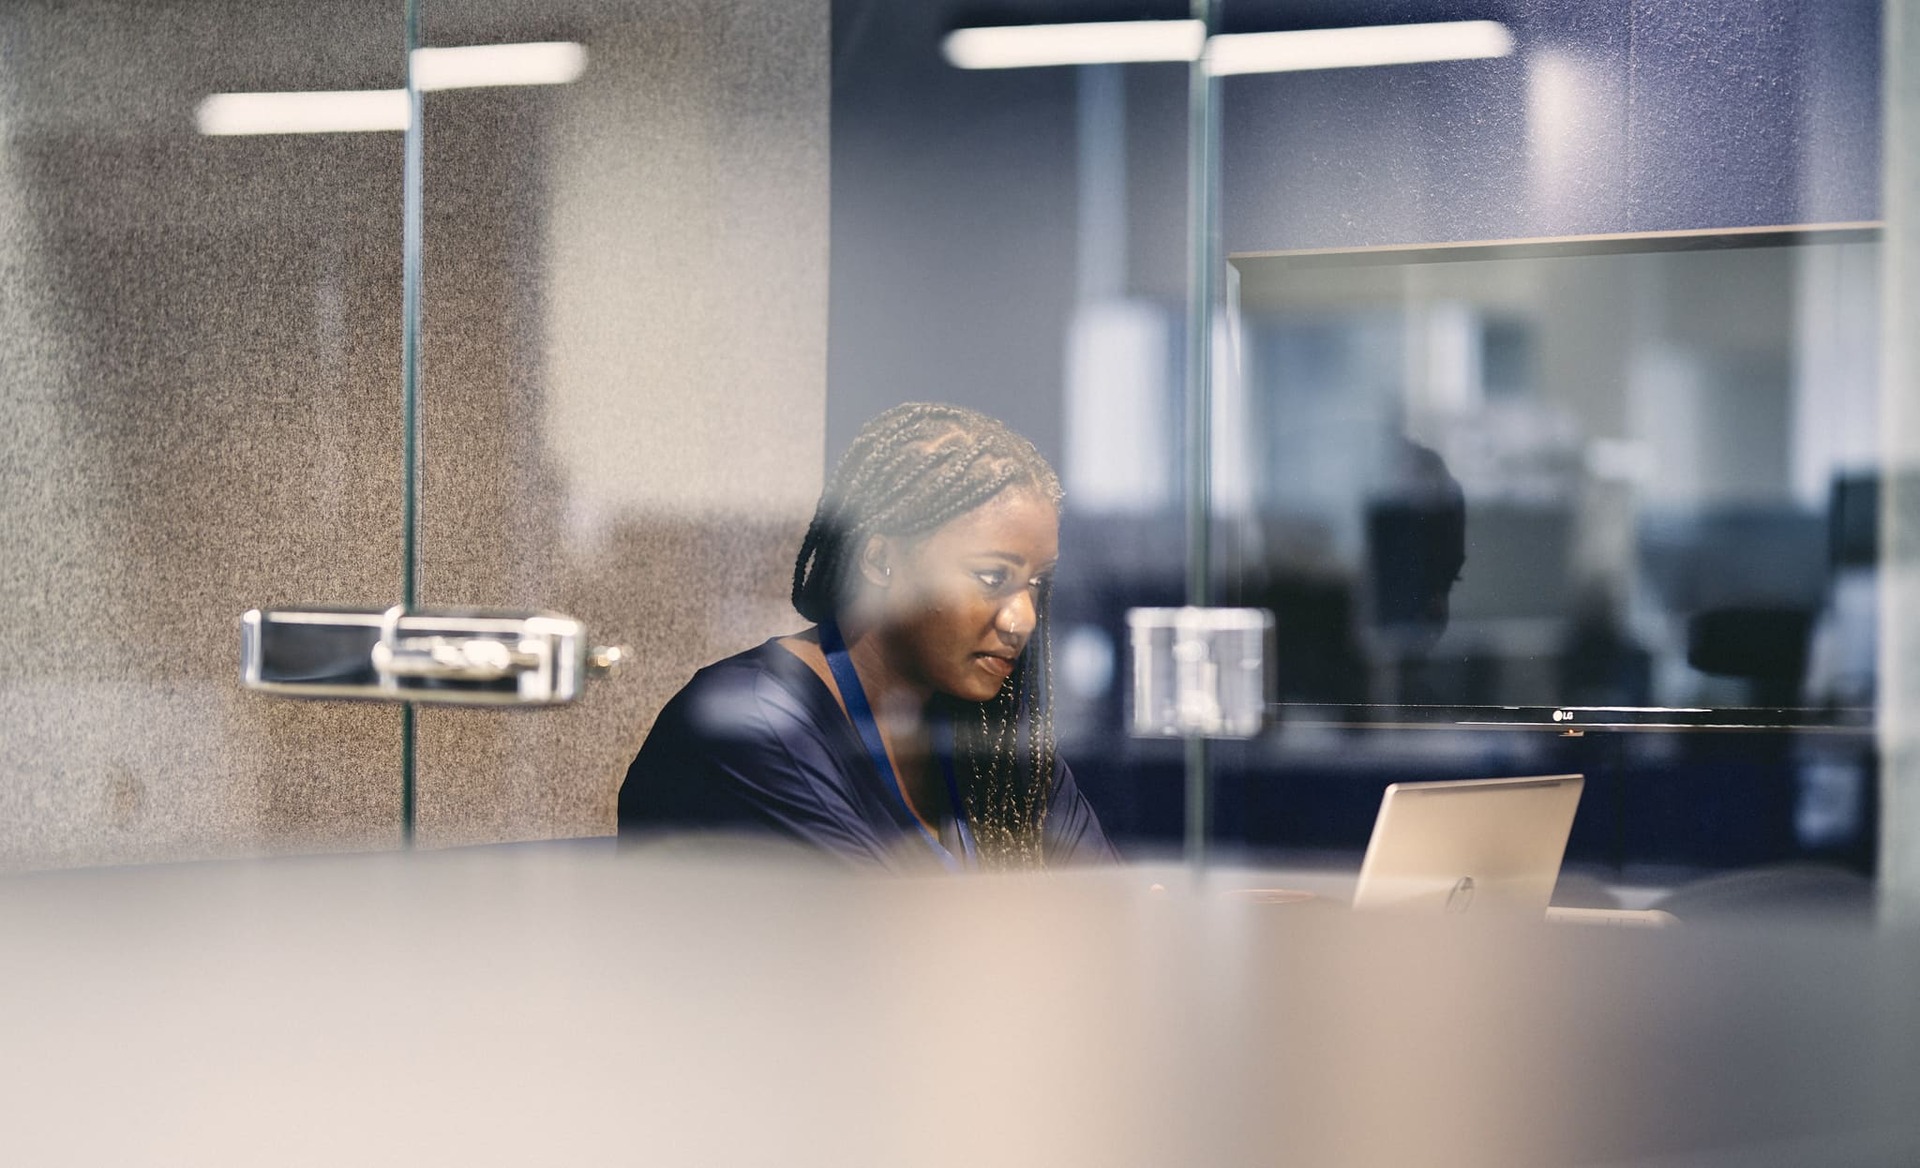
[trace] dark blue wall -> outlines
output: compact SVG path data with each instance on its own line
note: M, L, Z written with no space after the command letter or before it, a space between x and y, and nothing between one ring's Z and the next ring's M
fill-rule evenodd
M1516 54L1499 60L1223 79L1222 229L1231 252L1873 219L1878 215L1879 4L1867 0L1537 0L1507 5L1364 3L1345 7L1354 24L1471 16L1503 19L1516 34ZM1564 116L1550 124L1541 93L1557 82Z

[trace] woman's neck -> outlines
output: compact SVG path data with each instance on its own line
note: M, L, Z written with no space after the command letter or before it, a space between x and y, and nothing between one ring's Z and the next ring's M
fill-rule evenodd
M924 740L926 729L926 710L933 692L930 686L914 681L897 665L883 638L875 632L841 626L841 636L861 686L862 693L890 747L898 740L909 743ZM851 708L825 658L825 646L816 628L777 639L811 668L833 692L843 708Z
M924 722L924 712L932 697L931 687L912 679L898 665L895 656L880 633L871 629L851 632L843 630L848 652L868 702L884 726L889 721L917 724Z
M875 629L843 626L839 630L894 769L911 809L931 827L951 812L944 788L938 783L931 762L931 738L926 714L933 695L932 688L903 671L885 637Z
M875 633L856 634L846 647L893 766L911 807L929 824L936 823L944 811L945 800L932 776L930 734L926 714L933 690L906 677L882 637Z

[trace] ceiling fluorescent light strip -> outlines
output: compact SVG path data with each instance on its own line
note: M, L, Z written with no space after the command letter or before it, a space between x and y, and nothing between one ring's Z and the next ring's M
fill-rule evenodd
M1348 68L1503 57L1513 53L1513 34L1495 21L1467 21L1205 36L1203 24L1195 19L961 28L947 35L942 46L948 63L963 69L996 69L1153 61L1193 61L1204 53L1210 74L1225 75Z
M200 102L194 115L198 132L208 136L405 131L410 108L406 89L321 92L229 93L211 95ZM412 57L415 87L423 91L481 87L568 84L585 72L585 47L571 42L530 43L417 49Z
M1199 57L1205 38L1204 24L1197 20L1163 20L962 28L949 33L943 42L943 53L950 64L963 69L990 69L1160 61L1191 61Z
M405 89L369 91L258 93L228 93L211 95L200 102L194 115L199 133L211 136L387 131L405 130L410 109Z
M412 59L415 87L423 91L481 87L568 84L582 75L587 61L585 47L573 42L537 42L513 44L415 49Z
M1491 21L1450 22L1259 33L1223 34L1212 37L1206 47L1207 71L1216 76L1361 67L1503 57L1513 52L1513 34L1502 24Z

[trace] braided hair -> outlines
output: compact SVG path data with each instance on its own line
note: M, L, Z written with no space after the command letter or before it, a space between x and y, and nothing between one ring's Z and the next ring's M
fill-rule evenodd
M944 404L906 403L878 415L861 429L829 478L796 559L791 595L795 609L815 623L839 617L851 606L859 582L859 556L873 535L904 538L927 534L1012 489L1032 489L1058 509L1063 495L1057 475L1034 446L1001 422L971 409ZM955 775L982 861L995 868L1043 867L1042 836L1055 773L1050 684L1051 648L1048 619L1049 583L1035 600L1037 623L1013 676L985 703L973 703L938 695L934 700L955 726Z

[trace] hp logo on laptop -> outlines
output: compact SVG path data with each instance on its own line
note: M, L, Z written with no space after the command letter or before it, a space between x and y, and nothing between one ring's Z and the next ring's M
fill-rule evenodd
M1451 913L1463 913L1468 910L1473 898L1475 886L1472 876L1464 876L1454 885L1447 898L1446 910Z

